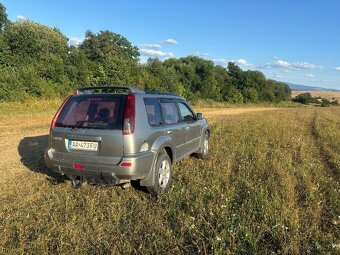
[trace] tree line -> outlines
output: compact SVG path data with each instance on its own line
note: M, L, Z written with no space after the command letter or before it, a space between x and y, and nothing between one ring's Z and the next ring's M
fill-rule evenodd
M295 97L292 101L304 104L318 105L323 107L327 107L331 105L338 105L338 100L336 100L333 98L334 99L330 101L325 98L321 98L320 96L316 97L314 97L308 92L300 94L299 95Z
M236 103L259 102L277 102L290 99L291 89L284 83L266 78L262 72L249 70L244 71L234 63L230 62L227 67L216 65L212 61L195 56L189 56L181 58L172 58L162 61L157 58L149 58L146 63L140 63L139 59L140 55L138 47L134 46L122 35L106 30L95 33L88 30L85 34L85 38L82 43L76 46L68 46L68 39L59 29L50 27L25 19L9 22L4 6L0 2L0 101L13 101L24 100L29 97L38 97L51 98L64 96L75 89L83 86L108 85L131 85L139 87L147 91L160 91L176 93L189 99L199 98Z

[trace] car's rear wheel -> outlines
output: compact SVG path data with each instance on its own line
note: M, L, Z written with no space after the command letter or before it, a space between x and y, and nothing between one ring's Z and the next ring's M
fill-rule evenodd
M167 153L164 151L159 154L157 161L154 167L154 178L155 178L153 186L148 186L147 189L149 193L155 196L157 196L169 190L171 181L172 173L172 166L170 158Z
M206 132L203 137L201 147L201 151L197 153L196 154L197 158L201 159L205 159L208 158L209 150L209 134Z

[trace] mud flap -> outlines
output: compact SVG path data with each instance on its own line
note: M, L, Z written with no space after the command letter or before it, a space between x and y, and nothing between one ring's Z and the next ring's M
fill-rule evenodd
M154 158L153 161L152 165L151 170L148 175L144 178L140 180L140 185L143 186L154 186L155 184L154 171L155 173L154 169L156 162L158 158L158 153L156 153Z

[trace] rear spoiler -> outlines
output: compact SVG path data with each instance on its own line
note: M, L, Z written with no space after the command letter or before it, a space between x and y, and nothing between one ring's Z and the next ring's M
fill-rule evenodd
M121 94L142 94L146 93L142 90L134 87L126 86L101 86L97 87L88 87L80 88L75 91L75 94L80 95L85 94L102 93Z

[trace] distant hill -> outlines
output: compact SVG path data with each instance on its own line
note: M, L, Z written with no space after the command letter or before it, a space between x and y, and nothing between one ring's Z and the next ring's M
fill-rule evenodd
M286 83L292 90L307 91L333 91L340 92L340 90L335 89L331 89L318 87L308 86L295 84L289 83L286 82Z

